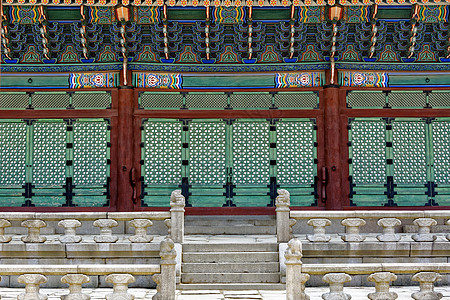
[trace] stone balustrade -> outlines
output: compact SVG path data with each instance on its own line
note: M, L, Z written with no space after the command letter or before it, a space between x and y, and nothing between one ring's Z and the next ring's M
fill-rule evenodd
M442 294L434 291L434 283L442 279L442 274L450 274L450 263L369 263L347 264L302 264L301 260L302 256L302 245L299 239L291 239L288 243L284 254L286 271L286 300L300 300L309 299L309 297L305 292L304 285L312 275L323 275L322 280L328 283L330 288L329 292L322 295L322 299L351 299L351 295L345 292L344 283L351 281L353 275L368 275L367 280L375 284L375 291L368 294L367 297L374 300L391 300L397 299L398 295L389 291L390 284L398 279L396 274L412 274L411 280L419 282L420 288L419 292L412 292L411 297L414 299L442 299Z

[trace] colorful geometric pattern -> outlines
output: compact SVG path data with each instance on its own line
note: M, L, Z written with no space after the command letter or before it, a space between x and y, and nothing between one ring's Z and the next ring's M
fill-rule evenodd
M69 76L69 88L104 88L117 87L118 78L117 73L71 73Z
M356 72L347 71L340 73L340 81L342 86L365 87L387 87L389 78L387 73L383 72Z
M226 45L223 53L218 56L217 62L220 63L238 63L241 61L238 59L238 55L234 52L233 47L232 45Z
M343 18L345 22L350 23L355 23L370 22L370 12L371 6L345 6L344 11Z
M9 9L10 22L12 23L27 24L33 24L38 22L39 21L39 17L38 6L23 6L20 5L16 6L10 6Z
M245 18L246 20L246 15L244 7L225 7L221 6L221 7L214 8L212 15L213 17L213 21L220 24L234 24L244 22Z
M89 23L106 24L111 24L116 21L116 19L114 13L114 8L112 7L92 6L87 7L88 14L87 12L87 14Z
M141 88L157 88L174 89L178 89L182 88L182 78L181 74L171 73L135 73L135 86Z
M308 6L300 6L298 9L298 21L301 23L320 23L324 21L325 21L325 7L323 6L316 6L312 7Z
M134 21L138 24L153 24L161 21L160 18L160 11L158 7L156 6L136 6L134 7L133 8L133 17Z
M275 73L275 88L285 88L306 87L317 87L321 85L325 76L323 72L304 72L300 73Z
M272 45L266 45L264 52L261 53L259 57L259 62L266 63L273 63L280 62L281 60L281 56L274 50L274 46Z
M193 51L192 46L193 45L185 45L183 48L183 49L177 56L176 62L179 63L200 63L200 61L197 54Z
M431 23L448 22L449 18L449 6L439 5L433 6L435 5L420 5L418 11L418 22Z

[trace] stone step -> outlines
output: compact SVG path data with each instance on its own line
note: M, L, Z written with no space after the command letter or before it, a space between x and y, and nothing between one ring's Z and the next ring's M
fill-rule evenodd
M237 244L231 243L207 243L209 244L201 243L184 243L183 246L183 251L186 252L248 252L246 251L255 252L278 252L278 244L272 243L241 243Z
M177 284L177 290L285 290L286 288L285 284L275 283L245 283L211 284L204 283L202 284L182 284Z
M248 224L240 224L232 226L215 226L212 224L202 226L197 226L185 225L185 234L188 235L272 235L276 234L276 229L275 225L271 226L259 226Z
M199 253L187 252L183 252L183 263L196 263L235 262L243 262L247 263L252 262L278 262L278 252L220 252L207 252Z
M279 271L279 262L260 262L258 263L182 263L182 272L185 273L275 273Z
M191 283L254 283L280 283L280 277L279 273L186 273L181 275L181 282L190 284Z

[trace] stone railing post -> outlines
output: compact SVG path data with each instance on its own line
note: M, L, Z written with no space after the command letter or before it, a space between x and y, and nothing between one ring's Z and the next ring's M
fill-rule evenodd
M185 197L181 194L181 190L176 190L172 192L170 199L170 203L171 209L170 208L171 215L170 238L176 243L183 243L184 239L184 223L185 201Z
M61 282L64 283L69 284L69 293L70 294L61 296L61 300L89 300L90 296L82 293L82 284L87 283L90 281L89 277L83 274L66 274L68 275L64 275L61 279Z
M450 242L450 234L449 234L446 236L447 240L449 240ZM450 225L450 219L445 223L448 225Z
M374 300L393 300L397 299L398 295L394 292L389 292L390 282L394 281L398 278L395 274L388 272L378 272L370 275L367 280L370 282L375 282L375 287L376 293L368 293L368 298Z
M40 236L40 228L45 227L48 225L42 220L26 220L21 223L21 226L28 228L28 235L21 238L22 241L26 243L41 243L45 242L47 238L42 236Z
M330 236L325 234L326 230L325 227L331 225L331 221L328 219L309 219L306 225L313 226L313 233L312 235L308 234L307 239L312 242L328 242L331 238Z
M98 219L93 222L93 225L100 228L100 235L96 236L94 236L94 241L98 243L113 243L117 241L118 237L112 235L112 227L117 227L118 225L117 221L116 221L112 219Z
M436 235L430 234L431 230L431 226L437 225L437 221L431 218L418 218L413 221L413 224L418 226L418 234L416 234L412 235L412 239L415 241L420 242L431 242L437 239Z
M48 281L47 277L41 274L23 274L18 277L18 282L24 284L25 284L25 293L20 294L17 298L19 300L44 300L48 299L47 295L39 293L40 289L40 284L46 283Z
M171 239L167 238L160 243L161 273L153 275L153 279L157 284L157 294L153 296L152 300L175 300L176 294L176 258L177 254L174 248L175 246L174 242Z
M296 239L291 239L286 246L288 246L284 254L285 258L286 272L286 300L306 300L304 289L302 291L302 285L300 284L302 280L301 271L302 264L301 260L302 256L302 245L300 240Z
M346 233L341 236L342 240L346 241L347 242L361 242L365 240L365 237L361 236L359 231L359 227L363 226L366 224L365 220L358 218L348 218L341 221L341 224L346 227Z
M0 219L0 243L7 243L11 241L12 237L10 236L6 236L4 235L6 226L7 227L10 227L11 225L11 224L8 220L4 219Z
M400 235L396 234L395 233L395 226L397 226L401 225L401 221L399 219L395 218L382 218L377 221L377 225L383 227L383 234L381 235L377 235L377 239L380 241L385 242L395 242L400 240Z
M129 222L130 226L135 228L135 235L131 236L128 238L131 242L136 243L147 243L152 241L153 240L153 236L151 236L147 235L147 228L153 225L153 223L148 219L135 219Z
M323 294L322 297L325 300L350 300L351 298L350 294L345 294L343 291L344 287L344 283L347 282L351 281L351 276L345 273L329 273L323 276L323 281L329 283L329 287L330 291L331 292Z
M132 300L136 297L133 295L128 293L128 284L134 282L135 282L135 277L130 274L110 274L105 278L106 282L114 284L113 285L113 293L109 294L106 295L106 299L109 300Z
M283 242L288 242L290 239L290 198L290 194L287 190L283 189L277 190L278 194L275 201L276 210L276 217L277 229L276 227L277 235L277 239L278 243Z
M79 243L82 239L82 237L76 235L76 229L77 227L81 227L81 222L75 219L64 219L66 220L61 220L58 224L58 226L63 227L64 227L65 231L64 235L59 237L59 240L63 243Z
M410 278L414 281L418 281L420 286L420 291L412 294L411 296L413 299L420 300L424 299L431 300L437 300L442 299L443 295L434 291L434 283L438 281L442 280L442 275L434 272L421 272L414 275Z

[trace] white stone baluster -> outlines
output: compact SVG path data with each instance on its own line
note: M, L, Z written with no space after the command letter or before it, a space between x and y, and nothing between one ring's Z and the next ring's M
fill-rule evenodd
M397 226L401 225L401 221L399 219L395 218L382 218L377 221L377 225L383 227L383 234L381 235L377 235L377 239L380 241L385 242L396 242L400 240L400 235L396 234L395 233L395 226Z
M277 235L277 239L278 243L283 242L288 242L290 238L290 198L290 194L287 190L283 189L277 190L278 194L275 201L276 210L276 215L277 229L276 227Z
M398 295L394 292L389 291L390 286L390 282L394 281L398 278L395 274L388 272L376 272L367 277L369 282L375 282L375 287L376 293L368 293L368 298L374 300L394 300L398 298Z
M346 227L346 233L341 236L342 240L346 241L347 242L361 242L365 240L365 237L361 236L359 231L359 227L363 226L366 224L365 220L358 218L348 218L341 221L341 224Z
M116 221L112 219L98 219L93 222L93 225L100 228L100 235L96 236L94 236L94 241L98 243L113 243L117 241L118 237L112 235L112 227L117 227L118 225L117 221Z
M45 227L48 225L42 220L26 220L21 223L21 226L26 227L28 230L28 235L21 238L22 241L26 243L41 243L45 242L47 238L42 236L40 236L40 228Z
M296 219L289 219L289 237L292 238L293 238L293 227L296 225L297 221Z
M450 242L450 235L449 233L446 237ZM450 226L450 218L446 223L446 224Z
M431 218L418 218L413 221L413 224L418 226L418 234L416 234L412 235L412 239L415 241L420 242L431 242L437 239L436 235L431 234L431 226L437 225L437 221Z
M128 238L131 242L136 243L147 243L152 241L153 240L153 236L151 236L147 235L147 228L153 225L153 223L148 219L135 219L129 222L130 226L135 228L135 235L131 236Z
M306 273L301 273L300 280L300 290L301 288L300 296L301 294L303 298L299 298L302 300L310 300L310 298L305 292L305 286L306 282L310 279L310 275Z
M434 283L438 281L442 280L442 275L434 272L421 272L414 275L410 278L414 281L418 281L420 286L420 291L412 294L412 298L418 300L440 300L443 296L442 294L434 291Z
M7 243L11 241L12 237L10 236L6 236L4 235L6 226L7 227L10 227L11 225L11 224L8 220L4 219L0 219L0 243Z
M152 299L155 300L175 300L176 294L176 258L177 254L174 248L175 246L174 242L170 239L167 238L161 242L160 247L160 255L161 259L160 263L161 269L161 273L153 275L153 279L157 284L157 294L154 295Z
M107 300L134 300L135 296L131 294L128 293L128 284L134 282L135 282L135 278L130 274L110 274L105 278L106 282L112 283L113 285L113 293L111 294L107 294L106 297Z
M331 238L330 236L325 234L326 230L326 226L330 226L332 222L328 219L317 218L319 219L312 219L308 220L307 225L312 226L313 226L313 233L312 235L308 234L307 239L312 242L328 242Z
M58 226L63 227L65 231L64 235L59 237L59 240L63 243L79 243L82 239L82 237L76 235L76 229L77 227L81 227L81 222L75 219L66 219L59 222L58 221Z
M343 292L344 287L344 283L351 281L351 276L345 273L329 273L324 276L323 277L323 281L329 283L330 292L328 293L323 294L322 297L325 300L347 300L352 299L350 295Z
M18 277L18 282L24 284L25 284L25 293L20 294L17 298L19 300L44 300L48 299L47 295L39 293L40 291L40 284L46 283L48 281L47 277L41 274L23 274Z
M286 272L286 300L304 300L304 289L302 292L301 280L301 270L302 264L301 260L302 256L302 245L300 240L296 239L292 239L288 242L288 246L284 254L285 258Z
M184 239L184 223L185 201L185 197L181 194L181 190L176 190L172 192L170 199L170 203L171 209L170 208L171 216L170 238L176 243L183 243Z
M61 300L89 300L90 296L82 293L82 284L87 283L90 281L89 277L83 274L66 274L68 275L64 275L61 279L61 282L64 283L69 284L69 294L61 296Z

